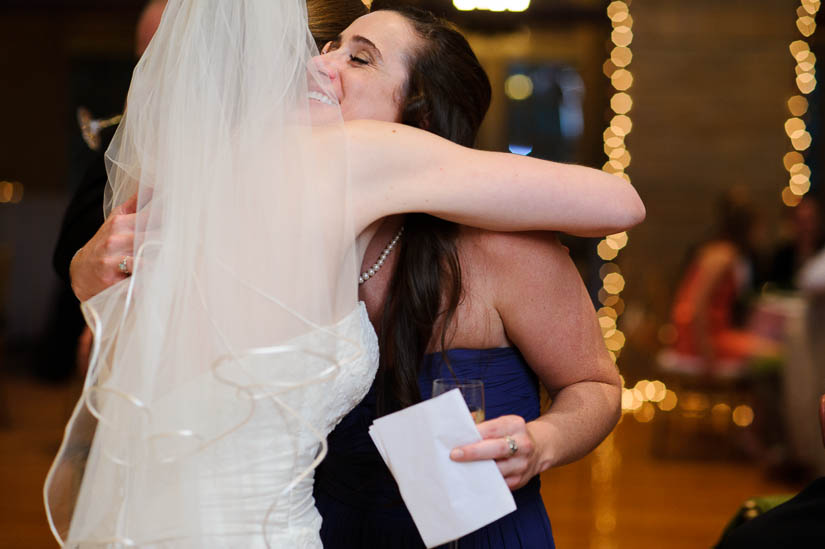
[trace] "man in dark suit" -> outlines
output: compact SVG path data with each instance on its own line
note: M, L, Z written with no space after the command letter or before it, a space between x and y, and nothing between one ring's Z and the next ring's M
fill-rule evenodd
M784 503L728 532L715 549L764 548L821 548L825 547L825 477L820 477L812 482L793 498ZM825 394L820 399L819 413L823 442L825 446Z

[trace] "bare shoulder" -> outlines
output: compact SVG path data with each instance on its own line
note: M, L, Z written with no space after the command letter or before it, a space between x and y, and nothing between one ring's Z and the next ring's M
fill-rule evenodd
M534 231L526 232L497 232L463 228L462 235L466 234L468 239L479 251L490 265L503 272L508 274L514 271L523 271L527 267L542 267L546 269L562 261L569 259L568 249L560 243L555 232Z
M462 269L477 279L475 286L484 288L490 300L500 312L515 303L522 303L527 300L548 304L559 298L557 294L568 290L580 281L579 274L569 255L568 249L559 242L555 232L496 232L462 227L460 242Z

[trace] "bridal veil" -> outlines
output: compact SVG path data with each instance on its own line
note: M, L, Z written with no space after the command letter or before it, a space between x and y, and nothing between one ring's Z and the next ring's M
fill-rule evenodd
M84 387L43 490L50 523L57 540L65 547L199 546L214 530L225 536L256 530L266 534L269 520L283 509L292 489L323 457L323 436L301 410L304 392L338 372L362 352L357 340L330 329L354 310L357 302L357 272L349 190L346 144L340 114L323 76L313 70L314 43L308 31L303 0L170 0L155 38L134 71L125 116L107 153L109 177L106 212L137 194L133 275L83 304L83 311L94 334L94 347ZM242 431L245 438L278 441L276 452L297 454L280 473L288 480L267 488L267 452L252 456L248 446L226 442ZM306 460L297 459L306 448L295 441L310 435L322 451ZM240 467L253 472L242 482L221 482L221 477L232 478ZM267 509L263 515L245 511L254 508Z

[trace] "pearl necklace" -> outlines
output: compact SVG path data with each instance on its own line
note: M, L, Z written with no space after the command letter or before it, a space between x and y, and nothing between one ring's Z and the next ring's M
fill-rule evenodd
M380 270L388 256L396 245L402 234L404 229L403 224L402 226L391 241L389 242L380 255L378 260L366 271L360 275L358 281L359 285L363 284Z

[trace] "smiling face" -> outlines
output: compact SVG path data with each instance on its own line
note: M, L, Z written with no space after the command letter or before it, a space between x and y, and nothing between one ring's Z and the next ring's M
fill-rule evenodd
M409 61L420 41L415 35L412 27L403 16L391 11L379 11L359 18L336 39L325 46L321 55L315 58L315 66L329 78L330 86L325 93L334 95L334 99L340 106L341 115L345 121L363 119L398 122L400 118L400 102L407 79ZM310 105L312 110L328 108L329 98L310 83Z

